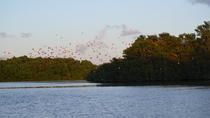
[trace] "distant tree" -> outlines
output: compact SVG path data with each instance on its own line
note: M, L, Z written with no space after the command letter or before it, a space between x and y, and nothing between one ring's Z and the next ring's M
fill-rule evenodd
M78 80L85 79L88 74L90 71L95 69L97 65L93 65L91 62L84 60L86 61L81 61L75 60L71 58L54 58L56 59L48 58L29 58L26 56L16 58L16 57L6 60L1 60L0 63L0 81L42 81L63 80Z

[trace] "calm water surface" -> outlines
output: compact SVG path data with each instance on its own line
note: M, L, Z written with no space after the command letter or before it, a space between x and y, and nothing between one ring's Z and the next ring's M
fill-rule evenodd
M72 84L74 83L23 83L0 83L0 118L210 118L210 87L206 87L198 86L194 87L176 86L132 86L110 87L97 87L91 86L97 84L91 83L79 83L79 85L92 85L88 87L70 87L75 85L78 86L78 83ZM70 86L67 88L24 88L6 89L9 87L23 87L25 86L29 87L44 86Z

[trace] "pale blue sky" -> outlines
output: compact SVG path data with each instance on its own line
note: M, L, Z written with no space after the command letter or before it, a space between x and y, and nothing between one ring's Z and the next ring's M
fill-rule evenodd
M126 41L133 40L133 37L138 36L140 33L132 33L134 35L124 36L119 39L122 28L106 28L107 25L114 26L126 26L129 30L142 32L141 34L157 34L163 32L168 32L175 35L186 32L187 33L194 32L194 29L205 21L210 20L210 2L207 0L206 4L192 3L193 0L0 0L0 53L0 57L5 55L2 53L5 51L11 52L14 56L20 56L26 54L31 51L32 48L37 48L45 46L66 46L70 41L75 45L82 44L95 39L105 28L106 30L106 36L102 37L103 42L109 44L110 42L117 43L121 41Z

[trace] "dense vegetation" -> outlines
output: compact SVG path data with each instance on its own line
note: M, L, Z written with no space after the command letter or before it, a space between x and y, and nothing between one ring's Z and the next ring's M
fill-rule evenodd
M152 35L146 36L142 35L138 37L136 41L132 45L132 46L124 50L124 57L120 59L114 59L109 63L104 64L94 70L88 75L87 80L96 82L119 83L134 83L138 82L142 83L169 82L176 82L203 81L210 80L210 25L208 22L204 22L204 24L197 27L196 34L187 34L185 33L178 36L174 36L167 33L162 33L158 35Z
M22 57L9 59L7 60L1 60L0 63L0 81L42 81L63 80L78 80L85 79L85 78L90 71L96 68L97 67L90 62L88 61L78 61L71 58L58 58L54 59L50 58L29 58L25 56Z

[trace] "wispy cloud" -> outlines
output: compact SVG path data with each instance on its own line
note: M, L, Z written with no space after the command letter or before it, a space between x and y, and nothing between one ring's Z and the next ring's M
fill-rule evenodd
M8 36L7 35L5 32L0 32L0 37L4 38Z
M19 33L18 35L16 34L12 34L5 32L0 32L0 38L31 38L32 36L32 34L30 33Z
M128 28L126 25L122 25L122 29L121 34L120 36L124 36L135 35L140 34L140 31L135 29Z
M0 32L0 38L10 38L14 37L14 36L5 32Z
M188 0L194 4L198 4L197 3L201 4L205 4L209 6L210 6L210 0Z
M23 38L31 38L32 36L32 34L30 33L20 33L20 37Z
M106 37L108 31L112 29L115 29L120 30L120 36L123 37L133 35L137 35L141 33L139 30L130 28L126 25L124 24L120 25L108 25L103 28L96 37L98 40L99 38L99 40L104 38L105 37Z

